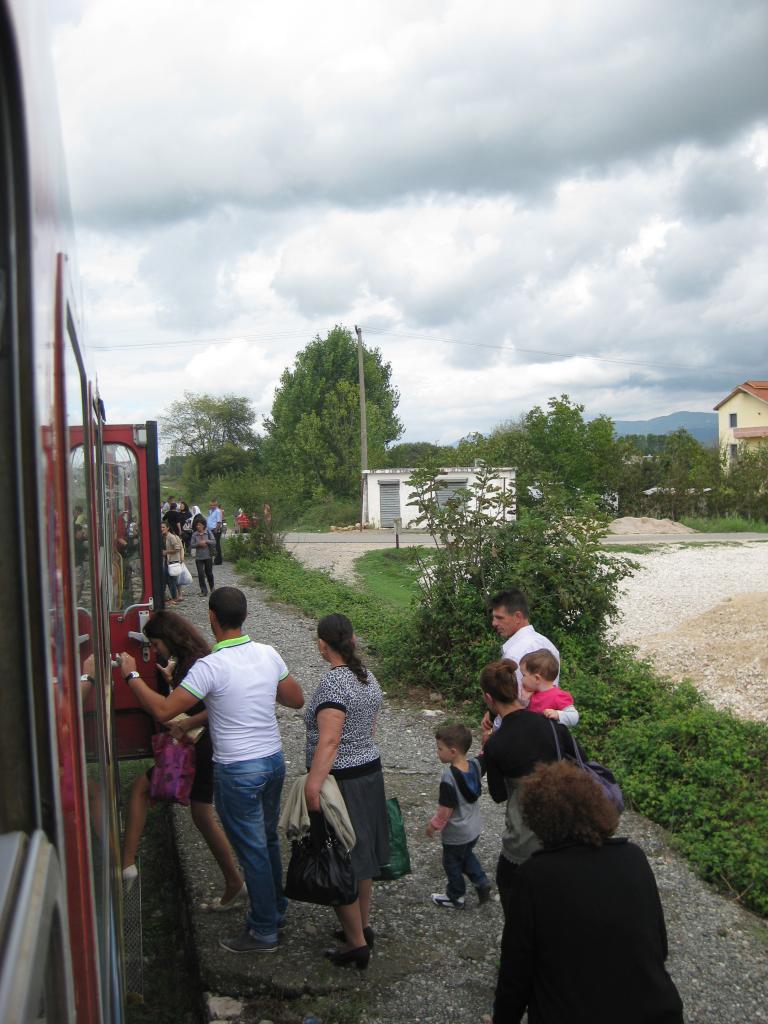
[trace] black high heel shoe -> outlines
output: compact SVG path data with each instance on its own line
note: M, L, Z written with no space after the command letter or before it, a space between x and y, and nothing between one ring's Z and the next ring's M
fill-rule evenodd
M371 949L373 949L375 941L375 933L372 927L367 926L362 929L367 946ZM346 937L345 933L342 928L338 928L333 932L334 938L340 942L346 942Z
M367 969L370 959L370 947L367 945L351 949L347 951L327 950L324 955L336 966L343 967L355 967L361 971Z

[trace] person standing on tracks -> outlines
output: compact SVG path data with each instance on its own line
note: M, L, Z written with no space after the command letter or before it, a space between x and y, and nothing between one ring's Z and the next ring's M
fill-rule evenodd
M211 500L206 523L207 528L213 535L215 539L215 549L214 564L221 565L222 561L221 541L223 526L223 513L217 500Z
M243 931L221 939L219 944L228 951L270 953L278 949L278 930L284 923L287 902L282 891L282 868L277 827L285 767L274 702L297 709L304 705L304 694L274 647L254 642L241 629L248 613L245 595L235 587L220 587L209 597L209 619L216 643L211 654L198 660L168 697L160 696L141 679L132 656L121 654L121 671L133 692L158 721L166 722L203 700L209 713L208 721L213 748L215 805L226 834L240 861L251 902Z

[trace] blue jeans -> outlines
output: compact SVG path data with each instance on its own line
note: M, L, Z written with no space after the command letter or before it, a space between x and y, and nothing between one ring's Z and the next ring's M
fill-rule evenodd
M464 897L466 891L465 874L477 889L489 887L489 881L478 859L473 851L477 842L477 838L471 842L463 844L444 844L442 862L447 877L446 894L450 899L455 900Z
M165 577L171 596L171 600L175 600L178 595L178 590L177 577L171 576L167 562L165 565Z
M216 810L243 870L250 901L246 924L254 936L265 942L276 942L278 924L284 916L287 906L282 887L282 868L277 829L281 794L285 773L284 755L279 751L271 756L228 764L215 763L214 789Z

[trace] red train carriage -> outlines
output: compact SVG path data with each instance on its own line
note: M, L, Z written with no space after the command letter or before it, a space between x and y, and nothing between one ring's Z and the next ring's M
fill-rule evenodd
M72 232L48 54L40 34L40 7L29 0L0 0L0 425L0 489L4 510L0 557L0 648L3 666L0 703L0 1021L102 1022L123 1020L122 938L117 769L117 755L147 755L152 726L112 667L114 651L129 650L139 661L152 659L140 629L161 591L156 425L107 426L99 398L89 381L75 295Z

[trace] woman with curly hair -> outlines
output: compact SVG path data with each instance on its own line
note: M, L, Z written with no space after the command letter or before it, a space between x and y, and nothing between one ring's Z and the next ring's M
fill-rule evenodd
M202 910L221 911L236 907L245 899L247 892L229 843L213 812L213 771L212 748L207 722L208 713L202 701L189 711L189 716L168 726L174 739L179 739L202 726L203 731L196 743L195 776L190 795L190 808L193 821L203 837L222 871L225 886L222 895L202 905ZM174 689L181 682L198 659L210 654L210 647L200 632L178 613L163 610L156 613L144 626L144 633L163 663L157 667L169 689ZM127 886L132 885L137 875L135 859L146 818L153 768L134 779L129 800L122 858L123 878Z
M519 1024L527 1008L529 1024L588 1024L683 1024L682 1001L664 965L667 955L667 939L663 911L652 870L642 850L624 838L613 838L620 815L598 784L583 770L567 762L540 765L519 784L518 801L524 819L543 846L520 866L514 878L503 937L493 1024Z

